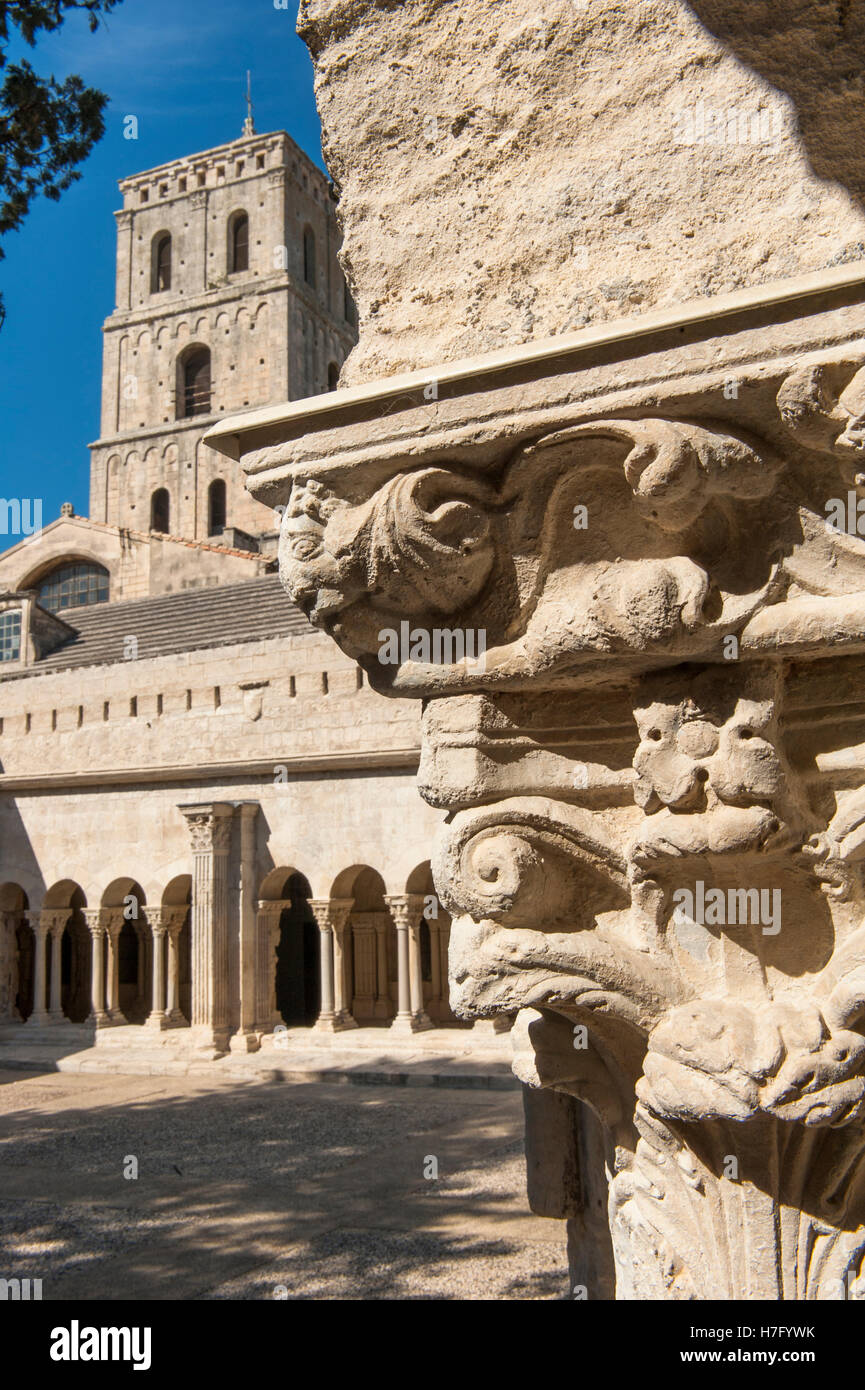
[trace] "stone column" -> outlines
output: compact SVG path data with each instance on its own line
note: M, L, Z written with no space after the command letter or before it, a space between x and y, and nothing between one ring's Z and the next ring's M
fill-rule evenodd
M351 1012L351 1001L347 992L347 934L350 929L349 922L354 899L330 899L330 917L333 933L334 965L334 1004L335 1026L340 1029L352 1029L358 1026Z
M423 895L408 895L408 904L410 916L409 938L411 1007L416 1031L432 1028L434 1024L428 1015L424 1003L420 934L424 900Z
M164 1027L181 1027L187 1025L179 1006L179 938L189 909L181 906L175 907L163 908L163 919L167 935L168 966L167 971L167 991Z
M309 899L309 905L315 916L320 933L320 957L321 1005L318 1020L314 1026L316 1031L333 1032L338 1029L334 1006L333 941L333 930L330 900L321 900Z
M41 912L30 912L28 914L34 937L34 983L33 1010L27 1022L30 1026L44 1026L52 1020L47 1005L47 958L49 927L49 917Z
M374 1009L375 1017L390 1020L394 1015L394 1008L390 993L389 959L388 954L388 934L391 927L391 913L375 913L375 930L377 989Z
M86 1023L100 1028L110 1025L111 1021L105 1005L105 948L106 928L102 908L84 909L84 916L91 939L91 1010Z
M258 903L256 922L256 990L257 994L256 1013L256 1028L259 1034L272 1033L274 1029L283 1022L277 1006L276 982L277 954L279 942L281 914L290 904L281 900L263 900Z
M408 897L403 895L384 898L395 923L397 938L398 997L396 1014L391 1025L392 1030L398 1033L418 1031L412 1008L411 981L411 951L410 940L411 916Z
M125 920L122 907L102 909L102 922L105 928L107 957L106 968L106 1000L107 1022L115 1026L123 1026L128 1022L120 1007L119 996L119 939ZM141 961L141 936L138 932L139 956L139 970ZM141 979L139 974L139 989Z
M230 1030L228 999L229 977L228 944L228 867L233 809L229 804L216 802L178 807L187 821L191 835L193 855L193 882L191 915L192 937L192 1023L196 1046L209 1055L221 1055L227 1050Z
M239 1029L231 1038L232 1051L253 1052L260 1048L260 1036L257 1030L259 997L257 977L258 961L258 944L256 898L256 817L260 808L257 802L243 802L237 808L240 818L239 947Z
M49 1016L52 1022L61 1022L65 1020L62 1005L62 934L71 915L71 908L60 909L43 909L41 916L44 920L51 943L50 995Z
M146 1020L146 1026L157 1031L163 1030L167 1024L167 1016L165 994L165 960L167 924L163 908L147 906L141 909L143 917L150 931L152 940L152 982L150 1010Z

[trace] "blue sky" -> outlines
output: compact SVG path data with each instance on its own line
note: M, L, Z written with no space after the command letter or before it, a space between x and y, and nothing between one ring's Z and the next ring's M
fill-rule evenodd
M58 516L62 501L71 501L79 514L88 512L89 444L99 436L102 321L114 308L115 210L121 205L116 180L178 157L221 144L240 135L244 114L245 69L251 69L256 128L260 133L284 128L322 168L319 124L314 102L312 66L306 48L295 35L296 0L278 11L271 0L125 0L94 35L89 33L84 17L72 13L59 33L41 39L34 50L20 49L38 72L61 79L73 72L109 95L105 136L81 169L83 177L55 203L38 199L20 231L4 238L5 259L0 264L0 281L7 314L0 336L0 497L42 497L44 525ZM138 141L123 139L123 117L138 116ZM0 549L15 540L0 535Z

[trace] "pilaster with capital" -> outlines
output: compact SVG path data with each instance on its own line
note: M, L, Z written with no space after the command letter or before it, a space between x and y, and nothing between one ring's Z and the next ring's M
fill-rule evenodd
M192 1024L199 1046L206 1052L219 1054L227 1051L230 1031L228 996L229 972L228 947L228 874L233 808L230 804L217 802L180 806L179 810L186 819L192 844L193 874L191 917L192 949Z
M625 1299L818 1299L865 1297L865 544L856 520L865 508L865 276L827 274L774 295L683 308L678 319L559 339L482 363L443 367L434 406L411 384L375 384L376 407L340 394L302 420L221 423L209 439L241 450L255 496L284 507L280 574L293 600L332 634L383 694L424 699L420 794L448 814L432 861L437 893L451 917L450 1006L463 1019L514 1017L515 1072L529 1086L592 1108L602 1137L581 1147L595 1188L609 1170L609 1242L597 1241L597 1284ZM412 1026L420 1001L407 895L387 900L397 928L401 985L396 1027ZM562 1133L562 1107L535 1106L529 1121ZM562 1191L560 1215L573 1215L573 1194Z

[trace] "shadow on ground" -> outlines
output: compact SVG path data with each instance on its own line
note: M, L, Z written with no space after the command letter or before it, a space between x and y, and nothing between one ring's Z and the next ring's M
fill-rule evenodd
M553 1299L567 1296L564 1224L531 1216L524 1194L520 1095L510 1092L448 1091L425 1087L367 1088L268 1081L220 1086L194 1078L49 1075L23 1078L19 1074L0 1093L0 1277L42 1278L45 1299Z

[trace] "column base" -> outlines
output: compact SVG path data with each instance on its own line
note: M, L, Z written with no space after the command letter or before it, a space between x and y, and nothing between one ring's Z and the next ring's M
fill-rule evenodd
M213 1059L223 1056L229 1052L230 1035L228 1027L221 1027L217 1028L209 1025L194 1025L191 1030L192 1034L192 1048L195 1053Z
M53 1021L51 1015L48 1010L42 1010L38 1012L34 1010L26 1021L25 1026L45 1026Z
M335 1015L335 1027L340 1030L346 1030L357 1029L359 1026L356 1020L346 1009Z
M108 1009L106 1017L109 1026L123 1026L127 1025L128 1021L123 1013L118 1009Z
M229 1043L229 1051L233 1053L250 1054L259 1051L261 1047L261 1035L253 1029L242 1029L232 1034Z
M145 1028L155 1031L164 1031L168 1026L168 1021L167 1016L164 1011L154 1012L152 1011L146 1019L144 1024Z
M388 1030L398 1035L407 1035L429 1030L435 1027L434 1023L425 1015L397 1015L393 1020Z
M330 1033L339 1031L339 1026L335 1015L331 1014L326 1016L319 1016L311 1031L314 1032L323 1032Z

